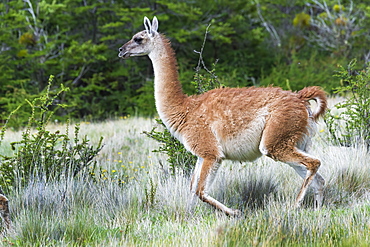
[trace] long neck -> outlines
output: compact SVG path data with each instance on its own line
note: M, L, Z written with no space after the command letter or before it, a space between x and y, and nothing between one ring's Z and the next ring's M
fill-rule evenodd
M178 72L177 63L174 51L171 47L169 40L164 37L165 36L159 35L157 44L155 48L149 55L153 65L155 78L154 82L155 100L158 113L161 118L165 122L171 118L175 113L180 111L187 97L183 92L178 76Z

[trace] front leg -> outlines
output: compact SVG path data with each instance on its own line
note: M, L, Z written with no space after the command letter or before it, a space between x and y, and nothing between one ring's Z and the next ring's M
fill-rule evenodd
M198 157L193 173L191 178L190 189L191 193L191 197L188 204L188 210L191 211L194 207L195 206L198 199L198 195L197 197L196 192L198 186L199 176L200 178L200 173L203 161L203 158L199 157Z
M233 216L237 216L241 214L240 210L232 209L227 207L223 204L215 199L213 197L209 196L207 192L213 182L218 169L221 163L214 159L210 159L205 158L201 164L200 172L195 191L195 195L196 195L203 201L207 203L228 215ZM192 186L193 190L195 187ZM192 181L195 182L196 180Z

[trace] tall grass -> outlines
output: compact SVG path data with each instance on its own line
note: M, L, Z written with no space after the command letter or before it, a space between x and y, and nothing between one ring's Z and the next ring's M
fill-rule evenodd
M26 187L15 191L9 195L13 228L3 239L2 246L29 246L278 246L368 246L370 242L370 157L365 148L359 147L355 148L335 147L328 144L326 128L321 124L311 153L323 161L319 172L326 178L325 198L323 210L312 211L312 192L309 192L303 208L298 210L293 209L294 200L303 180L286 164L275 162L267 158L262 158L252 163L239 163L225 162L221 167L210 193L228 206L243 210L243 216L239 218L230 218L201 202L191 209L188 204L191 197L189 189L189 176L179 173L172 176L163 154L150 152L159 145L141 132L151 130L156 121L140 118L130 118L100 123L81 123L80 135L87 135L92 144L97 143L103 135L105 144L97 158L98 163L105 171L96 171L106 174L96 181L82 175L74 178L62 179L45 183L37 178L32 179ZM21 134L8 132L4 139L4 143L13 141ZM116 180L116 176L124 177L126 180ZM48 127L59 129L61 125ZM5 147L1 150L7 152Z

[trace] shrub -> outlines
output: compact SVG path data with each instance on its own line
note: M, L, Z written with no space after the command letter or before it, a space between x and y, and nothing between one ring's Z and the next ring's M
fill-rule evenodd
M174 138L165 126L161 119L156 119L157 124L164 128L157 132L157 127L155 127L149 132L143 131L144 134L160 143L160 145L158 149L153 150L153 152L159 152L163 153L167 155L167 161L170 165L171 174L175 174L179 170L186 174L190 174L192 168L196 161L196 157L186 150L183 145L178 140Z
M349 58L353 56L353 52L357 49L363 50L358 45L369 39L369 34L368 30L362 28L366 19L366 13L360 3L355 3L352 1L345 7L342 5L335 4L332 8L324 1L313 0L312 4L307 4L311 7L309 11L311 16L310 24L311 28L306 30L304 37L310 44L324 51L328 51L332 53L332 56Z
M75 126L74 137L73 142L69 137L69 124L66 125L65 135L58 130L54 132L48 131L46 127L54 113L60 107L65 107L64 105L56 104L58 96L69 89L62 86L60 90L53 94L50 89L53 77L51 76L47 87L44 93L40 96L31 101L26 100L32 110L26 129L22 132L22 140L14 142L10 144L13 151L13 155L0 154L0 186L7 188L8 191L15 187L27 184L29 180L34 177L41 178L47 181L53 178L57 179L63 176L75 176L83 169L91 165L93 159L102 148L102 137L97 147L90 146L87 137L80 139L79 134L79 125ZM6 129L6 123L1 132L0 140L0 144L2 144ZM21 107L20 105L13 113ZM32 133L34 129L36 132Z
M325 119L332 140L337 144L344 146L352 146L355 144L364 143L369 151L370 147L370 68L369 64L365 69L356 71L354 68L356 64L356 60L352 60L349 64L347 69L340 66L340 69L335 76L340 77L343 86L337 88L335 92L344 95L347 99L343 102L335 105L336 110L329 111Z
M337 64L341 62L340 60L324 57L314 51L308 59L295 54L293 55L291 61L287 62L282 60L273 68L270 74L262 76L261 83L262 86L267 86L271 85L280 87L286 90L291 90L296 91L308 86L320 85L324 89L329 92L334 88L340 86L337 80L333 79L332 75L336 68Z

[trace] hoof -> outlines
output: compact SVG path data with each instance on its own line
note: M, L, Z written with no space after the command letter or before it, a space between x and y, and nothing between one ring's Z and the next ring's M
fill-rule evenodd
M236 209L231 209L227 212L225 212L228 216L235 217L240 217L242 216L242 212L240 210Z

